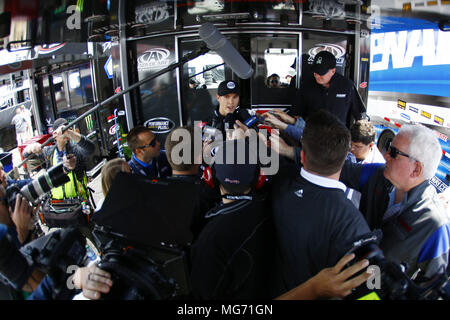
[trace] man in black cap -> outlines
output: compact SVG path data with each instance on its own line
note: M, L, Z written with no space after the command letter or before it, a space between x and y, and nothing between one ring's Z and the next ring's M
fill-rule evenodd
M270 287L268 279L272 276L272 268L274 257L274 231L271 216L264 195L258 194L254 190L260 171L259 165L251 162L252 158L256 160L256 149L252 149L245 139L225 141L219 148L215 156L216 161L212 166L216 183L220 184L220 189L223 199L221 204L207 212L205 216L208 221L201 232L197 241L193 244L191 254L192 262L191 283L194 297L200 299L243 299L270 298ZM223 160L221 164L217 159Z
M359 120L365 117L365 107L360 96L355 87L353 82L336 72L336 59L334 55L327 51L321 51L315 57L311 68L314 78L304 83L297 94L290 114L303 117L306 120L311 114L321 109L325 109L338 117L339 120L349 128L354 120Z
M234 124L237 119L243 122L251 117L248 111L239 107L240 92L240 88L238 83L232 80L225 80L219 84L216 96L219 103L219 105L214 111L211 119L206 124L221 131L223 136L224 141L226 138L226 129L234 129Z
M46 163L48 168L55 166L62 162L67 171L71 171L68 175L70 179L65 185L52 189L52 199L59 199L82 197L86 200L88 196L87 187L86 165L88 157L94 153L95 147L94 143L82 135L71 129L67 129L63 134L62 129L69 124L65 118L59 118L52 124L53 136L55 139L55 145L47 146L43 148L40 143L33 143L26 147L23 152L23 156L26 157L31 153L40 154L43 159ZM71 141L75 141L74 145Z

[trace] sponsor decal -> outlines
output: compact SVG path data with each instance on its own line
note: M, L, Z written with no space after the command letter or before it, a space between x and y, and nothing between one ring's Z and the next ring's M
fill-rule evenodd
M440 125L443 125L444 123L444 119L436 115L434 117L434 122Z
M232 184L240 184L240 181L236 179L233 180L228 178L225 178L224 182Z
M448 138L447 136L435 130L433 130L433 131L437 137L445 142L447 142Z
M165 3L161 3L155 2L152 3L136 7L135 12L135 18L136 22L144 24L156 24L168 19L170 16L169 10L173 7Z
M431 114L423 110L421 110L421 115L426 118L429 119L431 119Z
M119 129L119 124L115 124L111 126L109 130L109 134L111 135L115 135L116 133Z
M310 56L311 61L314 59L315 55L322 51L328 51L332 53L336 58L336 65L342 65L344 61L345 57L346 49L341 46L336 44L326 43L322 43L318 44L307 52Z
M157 133L165 133L170 131L175 127L175 123L171 120L167 118L161 117L157 117L159 118L154 118L147 120L144 124L144 126L148 127L152 132Z
M47 54L52 53L60 49L65 46L65 43L60 43L62 44L57 44L43 45L39 47L38 52L40 54Z
M303 189L299 189L301 190L297 190L295 193L296 196L302 198L303 198L303 193L304 193Z
M433 176L430 180L430 184L434 186L439 192L444 192L447 187L447 185L437 177L435 176Z
M397 105L397 107L401 109L406 110L406 102L399 99Z
M227 84L227 88L231 90L235 88L235 84L232 82L228 82Z
M418 108L412 107L414 106L409 106L409 110L416 113L420 113L419 112Z
M146 70L150 69L166 67L169 63L170 51L164 48L154 48L144 52L141 56L139 56L137 60L138 66L138 71Z
M409 121L411 120L410 116L404 113L399 114L401 115L401 117Z

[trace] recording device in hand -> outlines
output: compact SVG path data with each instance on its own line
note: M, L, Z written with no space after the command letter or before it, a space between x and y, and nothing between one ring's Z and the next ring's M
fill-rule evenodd
M346 299L352 300L357 299L365 299L368 297L384 300L433 300L440 299L449 300L450 296L448 295L449 277L444 269L437 273L430 279L426 279L426 281L414 280L410 279L406 273L407 263L400 264L386 259L375 238L367 238L355 243L353 247L347 254L354 253L355 258L349 265L363 259L369 260L369 266L373 266L377 267L381 270L379 288L376 288L376 278L374 288L368 288L367 283L363 284L354 290Z
M70 299L75 292L67 287L67 278L71 275L67 272L70 265L82 265L86 257L85 239L77 229L71 228L57 230L46 235L31 242L19 249L4 225L0 225L0 274L15 288L19 290L26 284L32 273L35 268L49 275L53 281L54 287L52 294L54 299Z
M225 116L224 123L224 129L227 130L232 130L234 129L234 125L236 120L234 115L233 113L229 113Z
M161 256L159 250L131 241L122 235L112 232L110 228L95 225L93 233L96 243L102 253L102 258L98 265L99 268L110 273L114 284L111 288L109 293L101 296L103 300L164 300L172 298L180 294L180 287L173 277L166 276L167 264L175 262L163 263L156 259Z
M42 195L48 192L53 188L57 187L66 183L70 180L64 170L63 164L62 163L58 165L51 168L46 172L26 185L19 189L17 185L13 184L6 189L6 194L8 206L14 210L15 205L16 201L16 197L18 193L22 194L29 202L35 204Z

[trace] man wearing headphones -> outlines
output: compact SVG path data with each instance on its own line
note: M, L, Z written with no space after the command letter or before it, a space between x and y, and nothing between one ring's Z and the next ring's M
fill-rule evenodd
M220 190L223 199L221 204L209 211L205 216L208 221L201 233L198 240L193 244L191 253L192 265L191 281L194 298L203 299L241 299L270 298L269 278L274 257L274 231L271 216L264 195L255 193L255 187L261 170L257 163L252 163L251 159L257 159L256 150L251 148L247 140L243 139L225 141L217 150L212 167L215 180L220 186ZM233 162L229 160L232 153Z

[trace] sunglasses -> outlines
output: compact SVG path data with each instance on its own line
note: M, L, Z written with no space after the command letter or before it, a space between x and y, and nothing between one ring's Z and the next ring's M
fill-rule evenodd
M146 144L147 145L136 147L139 149L143 149L149 147L149 146L154 147L155 147L156 143L156 136L155 136L150 143Z
M398 150L398 149L394 147L390 144L387 150L391 158L396 159L397 155L401 155L409 158L415 160L414 158L413 158L409 155L403 152Z

